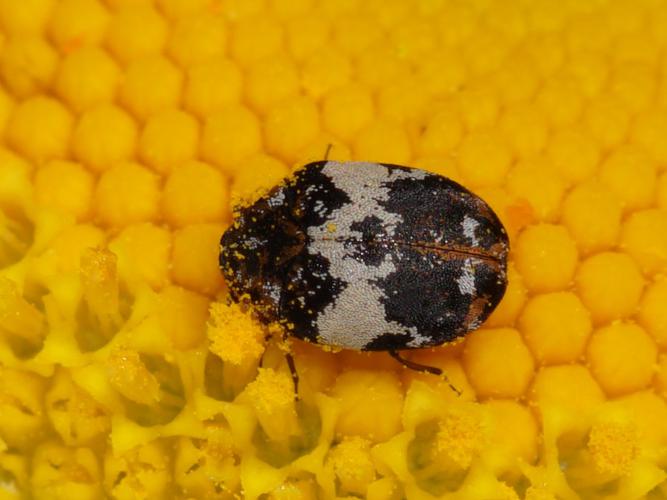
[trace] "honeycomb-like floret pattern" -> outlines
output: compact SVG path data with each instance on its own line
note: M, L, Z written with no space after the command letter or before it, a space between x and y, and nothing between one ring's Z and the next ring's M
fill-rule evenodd
M644 498L658 500L667 496L667 36L667 4L660 0L535 1L387 0L0 0L0 498L73 499L103 498L297 500L364 498L371 500ZM259 324L241 305L232 304L218 266L219 240L238 204L249 202L299 166L325 157L332 159L378 161L419 167L451 178L488 200L506 227L511 241L507 293L486 324L456 344L402 354L413 361L443 369L443 378L407 370L384 353L337 352L283 337L280 329ZM300 379L297 399L284 352L291 351Z

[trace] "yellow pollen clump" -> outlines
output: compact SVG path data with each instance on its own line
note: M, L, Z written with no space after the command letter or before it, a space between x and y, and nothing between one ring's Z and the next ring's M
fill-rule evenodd
M289 373L276 371L270 368L260 368L256 379L247 386L243 395L252 407L264 430L271 439L284 442L291 436L300 432L295 405L295 397L293 381Z
M639 452L638 432L635 425L628 423L605 422L593 426L588 439L587 447L591 453L594 466L598 472L615 476L621 476L628 473L632 464Z
M664 498L667 422L667 3L653 0L564 1L358 0L0 0L0 498L189 498L422 500L428 498L489 499ZM435 332L460 336L448 345L405 351L434 334L419 327L418 304L438 324L456 323L466 312L442 307L465 289L454 267L433 287L426 276L405 272L398 258L373 283L415 290L401 303L371 294L363 300L379 300L396 335L390 344L409 362L443 370L441 377L407 368L385 351L359 352L321 344L332 332L315 331L308 343L289 335L303 332L272 309L251 304L272 297L284 317L280 288L303 294L301 311L321 326L320 313L341 283L326 277L332 267L318 257L310 273L301 269L308 242L288 223L279 228L296 234L287 254L278 252L282 239L255 239L227 248L241 266L224 272L252 286L238 305L232 298L243 292L224 279L220 267L221 237L241 211L303 165L324 160L382 162L419 168L447 177L486 201L504 225L510 241L505 295L486 321L472 329ZM328 241L346 249L339 211L316 205ZM280 209L298 222L311 221L305 188ZM355 331L369 322L366 310L353 310L338 335L385 333ZM489 296L483 281L476 282L469 317L486 314ZM432 233L427 216L382 221L388 232L409 236L404 223L410 219ZM405 254L404 243L383 242L376 250ZM487 243L485 227L477 227L469 244ZM384 209L386 193L363 188ZM247 221L260 225L268 221L256 212Z
M470 466L472 461L480 452L485 444L483 425L477 416L468 412L453 412L448 414L440 421L432 451L432 459L436 461L444 460L446 464L449 460L462 469L466 469Z
M376 475L375 467L372 461L370 450L370 442L364 438L358 437L351 437L346 439L333 448L329 455L329 460L332 465L337 478L341 485L341 489L351 494L355 494L364 496L369 484L375 479Z
M210 308L210 318L207 333L211 351L219 356L222 360L236 365L240 365L250 360L258 359L264 351L263 339L264 333L259 324L245 311L237 304L227 305L220 303L213 303Z

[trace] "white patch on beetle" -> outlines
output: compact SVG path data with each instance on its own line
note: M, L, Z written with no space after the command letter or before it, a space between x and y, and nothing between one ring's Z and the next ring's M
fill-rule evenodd
M282 287L272 282L268 281L263 284L264 291L267 296L271 298L277 308L280 303L282 291Z
M281 189L277 189L273 195L267 199L267 202L270 207L273 208L283 205L285 201L285 191L282 187Z
M473 246L479 246L479 241L475 233L476 229L479 225L478 221L472 218L467 215L465 215L463 220L461 224L462 225L463 233L465 237L470 239Z
M330 239L329 225L334 224L337 232L345 241L361 241L363 233L351 229L353 225L370 216L379 218L388 239L393 236L397 227L403 220L400 214L387 211L380 202L389 201L391 182L401 178L422 179L427 173L419 171L405 171L398 169L391 169L375 163L353 163L326 162L321 172L331 179L333 183L349 197L350 201L332 212L323 224L308 228L309 243L308 252L325 257L329 262L329 275L345 283L345 287L336 298L321 311L314 322L321 343L358 350L362 349L381 334L410 334L416 346L425 345L429 339L420 336L414 327L406 327L397 322L387 320L383 301L384 291L376 284L397 270L391 254L386 254L380 265L369 265L356 255L355 245L343 245Z
M474 269L471 258L466 258L462 267L462 272L460 276L456 279L460 293L464 295L474 295L476 290L475 289L475 278Z
M258 248L267 242L263 241L262 241L255 237L248 237L244 242L245 247L250 250L253 250Z

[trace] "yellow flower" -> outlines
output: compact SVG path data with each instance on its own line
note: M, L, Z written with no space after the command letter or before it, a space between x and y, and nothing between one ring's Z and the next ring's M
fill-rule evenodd
M662 2L617 0L595 2L412 0L0 0L0 496L46 498L263 498L279 500L364 497L370 500L489 499L663 498L667 491L667 280L667 82L665 75L667 8ZM443 369L445 377L411 372L384 353L355 353L282 338L281 328L261 324L244 305L233 304L218 265L219 241L237 206L252 201L302 164L324 158L377 161L414 166L450 177L487 200L507 229L511 243L507 294L484 326L456 344L403 354L414 361ZM299 380L298 395L284 353L291 350Z

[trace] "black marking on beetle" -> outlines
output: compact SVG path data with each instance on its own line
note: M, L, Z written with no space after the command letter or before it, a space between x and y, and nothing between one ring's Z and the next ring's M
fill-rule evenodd
M251 205L240 210L234 224L222 237L220 263L234 300L248 297L264 321L284 323L290 335L322 344L361 350L396 350L436 346L452 340L481 325L502 298L506 287L507 235L498 218L484 201L450 179L408 167L372 163L323 161L307 165Z

